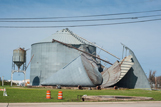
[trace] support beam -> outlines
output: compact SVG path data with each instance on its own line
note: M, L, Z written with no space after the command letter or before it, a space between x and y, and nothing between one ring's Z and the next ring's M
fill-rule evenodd
M14 71L11 71L11 86L12 86L13 74L12 72Z
M123 45L122 57L123 60L124 57L124 47Z
M95 44L91 42L90 42L87 40L75 34L74 34L67 28L66 30L72 34L70 35L76 36L80 38L93 45L107 53L118 59L121 59L116 56L107 51Z
M74 47L68 44L58 41L54 39L53 38L52 43L55 42L57 42L66 46L77 50L89 55L98 59L102 60L102 61L107 63L111 65L114 65L108 61L102 59L98 57L96 57L96 56L81 50Z
M24 88L25 86L26 76L26 72L24 72Z

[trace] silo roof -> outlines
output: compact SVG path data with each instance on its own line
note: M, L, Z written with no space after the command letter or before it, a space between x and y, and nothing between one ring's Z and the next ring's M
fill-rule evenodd
M38 43L47 42L52 42L52 38L53 39L60 41L64 43L71 44L86 44L93 45L88 42L84 40L72 32L67 28L65 29L58 31L50 36L38 42Z

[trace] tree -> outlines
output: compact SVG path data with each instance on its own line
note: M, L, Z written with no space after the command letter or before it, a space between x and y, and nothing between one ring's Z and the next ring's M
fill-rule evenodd
M154 71L150 70L149 75L149 81L152 87L152 84L155 84L155 75L156 71Z

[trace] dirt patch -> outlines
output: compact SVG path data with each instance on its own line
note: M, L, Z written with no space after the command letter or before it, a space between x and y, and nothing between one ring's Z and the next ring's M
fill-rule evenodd
M138 100L142 101L149 100L155 100L151 97L140 97L126 96L113 96L105 95L93 96L89 96L85 95L83 96L82 97L82 101L140 101Z

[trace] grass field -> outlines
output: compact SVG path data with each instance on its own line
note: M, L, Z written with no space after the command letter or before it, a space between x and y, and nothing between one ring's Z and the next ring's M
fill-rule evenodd
M5 86L5 87L7 91L8 96L3 96L3 92L1 90L0 93L0 102L10 103L15 102L80 102L81 100L76 98L79 95L113 95L117 95L134 96L151 97L153 97L155 101L161 101L161 91L157 91L141 90L137 89L121 90L79 90L61 89L55 89L37 88L31 88L15 87ZM63 91L63 100L57 100L58 92L58 91ZM46 99L46 91L49 90L51 91L51 99ZM0 86L0 89L5 88Z

